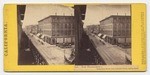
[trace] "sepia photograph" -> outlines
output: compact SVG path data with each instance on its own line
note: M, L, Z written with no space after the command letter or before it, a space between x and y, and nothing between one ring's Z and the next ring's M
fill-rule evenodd
M17 12L18 34L18 65L132 65L131 36L131 5L129 4L77 4L73 5L61 4L28 4L24 5L17 5Z

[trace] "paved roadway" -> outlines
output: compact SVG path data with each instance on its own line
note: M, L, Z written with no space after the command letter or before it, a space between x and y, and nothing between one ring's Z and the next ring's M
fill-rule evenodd
M33 35L34 36L28 35L29 38L33 44L37 49L38 51L42 56L48 63L49 64L67 64L69 63L65 62L64 55L70 55L71 54L71 50L70 49L72 48L61 48L54 45L51 45L38 38L37 36Z
M127 59L131 60L131 59L130 55L126 54L123 50L119 50L122 49L115 45L112 45L104 41L97 36L93 34L92 34L90 35L89 36L89 37L95 46L98 52L105 62L106 64L110 65L115 64L119 64L117 65L122 64L126 64L126 60L127 62L126 58Z

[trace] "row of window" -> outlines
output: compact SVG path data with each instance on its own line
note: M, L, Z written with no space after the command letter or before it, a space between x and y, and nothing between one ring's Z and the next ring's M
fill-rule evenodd
M74 22L75 21L73 17L54 17L52 20L52 22Z
M114 22L130 22L132 20L128 17L122 17L124 18L119 17L115 17L112 19L110 18L100 22L100 24L106 24Z
M114 17L114 20L130 20L132 18L128 17Z
M75 34L74 30L53 30L52 32L52 36L65 36L70 35L68 36L72 35L76 35Z
M109 24L103 25L100 26L101 29L113 29L113 26L115 30L118 29L124 29L124 30L132 28L130 27L132 26L128 23L129 24L125 23L118 23L114 24L114 26L110 24L109 26Z
M122 23L120 24L116 24L114 25L114 29L130 29L131 27L131 25L129 24Z
M52 37L53 36L68 36L75 35L75 31L73 30L53 30L51 33L51 31L45 30L43 30L42 33L49 35L51 35L52 32Z
M114 31L114 34L112 35L117 36L131 36L131 31L130 30L124 31L126 30L117 30L119 31Z
M56 29L69 28L74 28L75 27L74 24L69 23L67 24L53 24L53 28Z
M114 32L110 30L106 30L101 33L108 35L121 36L131 36L131 31L129 30L115 30Z

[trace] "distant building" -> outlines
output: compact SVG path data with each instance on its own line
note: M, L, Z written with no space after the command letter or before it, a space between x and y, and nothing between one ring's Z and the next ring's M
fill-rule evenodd
M100 25L98 24L94 25L91 25L87 26L87 31L91 33L98 34L100 31Z
M38 25L32 25L31 28L31 33L33 34L37 34L38 32Z
M106 41L112 44L125 44L123 45L128 44L130 45L131 43L131 16L125 16L117 15L113 15L111 16L110 16L100 21L100 32L106 37L103 37Z
M27 31L27 33L31 33L31 29L33 25L29 25L25 27Z
M26 26L27 32L30 33L35 34L35 36L38 32L38 25L37 24L35 25L30 25Z
M39 21L38 22L39 25L38 32L44 35L44 39L43 37L44 41L45 41L51 44L62 43L74 43L75 37L75 21L74 16L64 16L56 15L52 15L50 16L49 16Z

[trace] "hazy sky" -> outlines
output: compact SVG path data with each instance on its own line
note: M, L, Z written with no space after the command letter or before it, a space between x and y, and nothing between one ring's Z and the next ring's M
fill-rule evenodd
M56 5L52 4L45 4L41 5L37 4L39 5L35 4L36 5L31 4L33 5L26 5L25 18L24 16L23 26L31 25L34 24L38 24L38 21L50 15L55 15L56 12L58 16L59 15L74 15L74 11L73 8L66 6L58 4L60 5L58 5L54 4Z
M118 15L125 15L126 12L126 15L130 15L130 5L108 5L104 4L106 5L87 5L86 16L84 22L84 27L88 25L95 24L99 24L99 21L105 18L110 16L111 15L117 15L118 12Z
M74 15L74 9L70 7L62 5L58 4L60 5L52 4L45 4L41 5L33 4L31 5L26 5L25 18L24 16L23 26L35 24L38 24L38 21L50 15L55 15L57 12L57 15ZM88 26L86 25L99 24L99 21L105 18L110 16L111 15L117 15L118 12L118 15L125 15L126 12L126 15L130 15L130 5L109 5L111 4L107 5L109 4L101 5L103 4L99 5L98 4L96 5L87 5L86 14L84 22L84 27Z

